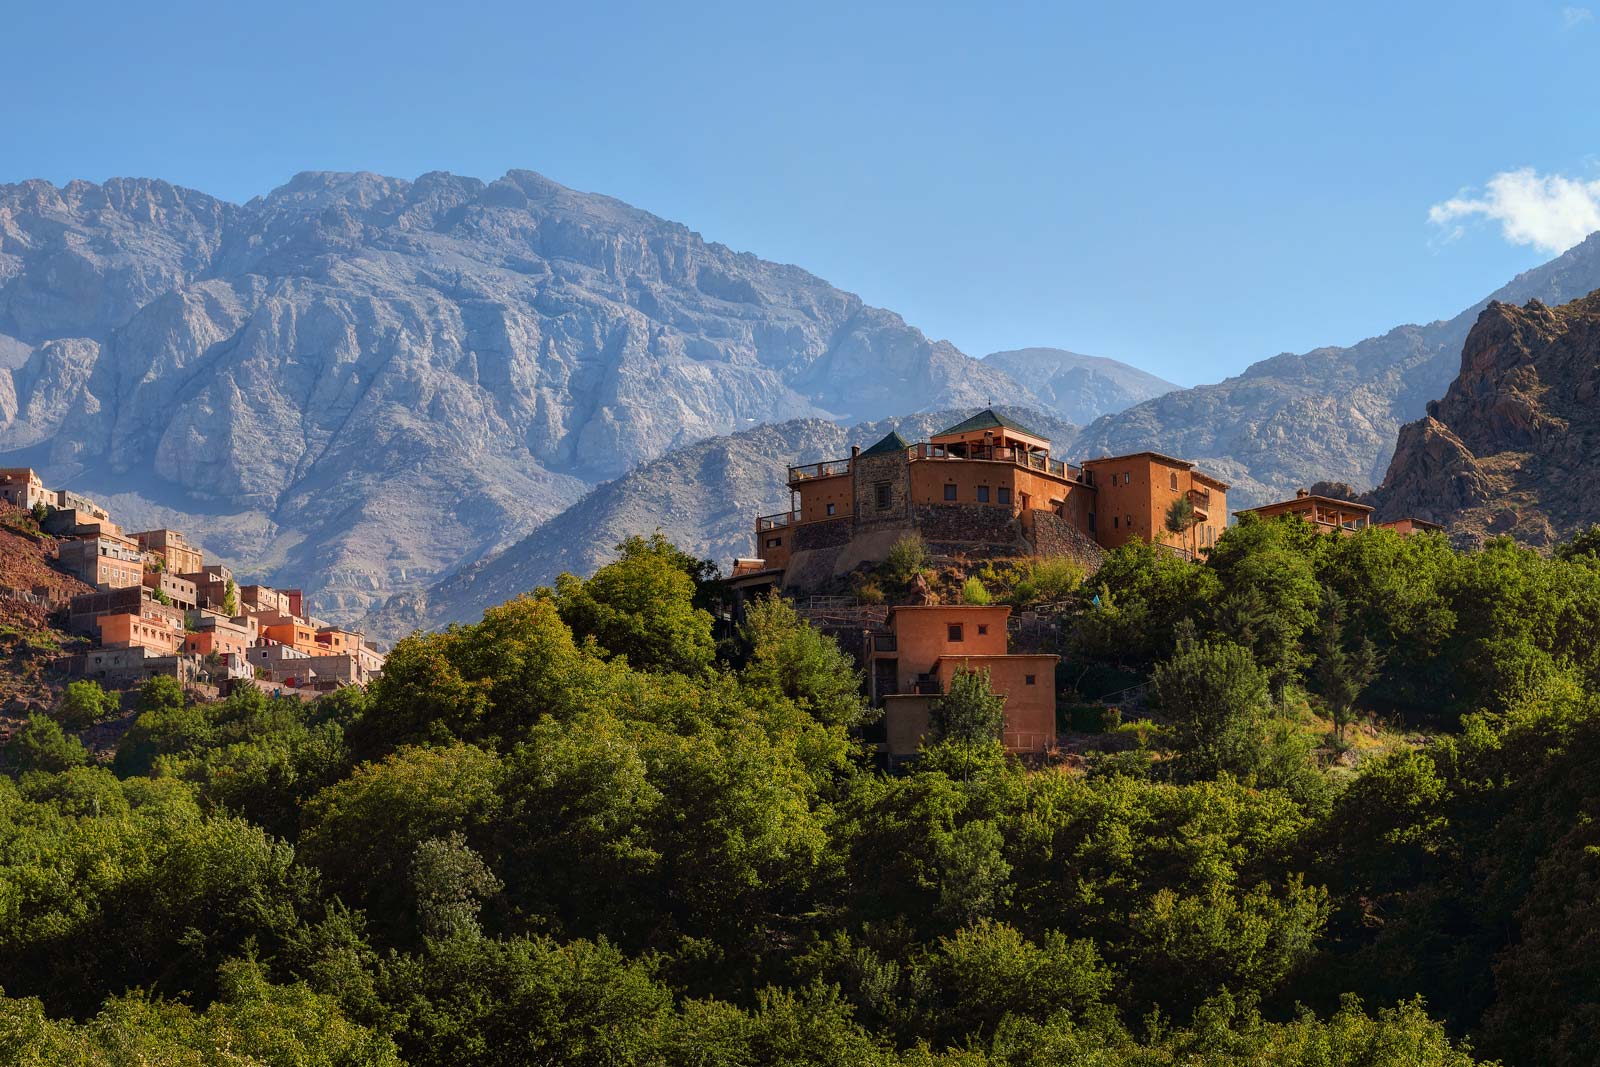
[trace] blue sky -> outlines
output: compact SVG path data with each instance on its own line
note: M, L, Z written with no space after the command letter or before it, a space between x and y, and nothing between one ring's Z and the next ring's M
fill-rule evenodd
M1043 344L1124 359L1185 384L1218 379L1275 352L1353 341L1400 323L1449 316L1600 224L1600 108L1594 107L1600 20L1575 4L812 4L392 3L26 4L7 11L7 62L0 70L0 181L154 175L242 202L307 169L366 169L410 178L436 168L490 179L514 167L622 198L741 250L801 265L973 353Z

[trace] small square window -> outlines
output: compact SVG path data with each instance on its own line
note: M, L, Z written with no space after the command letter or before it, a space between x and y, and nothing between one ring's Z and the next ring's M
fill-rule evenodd
M1007 487L1002 487L997 490L998 503L1002 505L1009 505L1011 502L1011 489Z
M979 486L976 490L976 498L979 503L989 503L989 487L985 486Z
M977 633L981 636L987 635L988 631L988 627L987 624L977 624Z
M766 539L766 547L772 548L777 547L781 547L782 543L782 537L776 537Z
M830 502L826 504L826 515L830 516L834 515L836 511L836 507L835 503Z
M963 635L963 625L959 623L951 623L947 625L947 640L950 642L961 642L964 640Z
M1032 674L1025 674L1025 685L1032 686L1036 684L1036 675Z
M946 501L953 501L957 500L957 486L953 484L946 484L943 488L943 499Z

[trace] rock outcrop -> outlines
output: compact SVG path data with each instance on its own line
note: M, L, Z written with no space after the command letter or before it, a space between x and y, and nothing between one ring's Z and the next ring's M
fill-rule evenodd
M49 481L102 497L134 525L172 524L250 577L303 576L320 615L354 620L390 591L422 588L449 570L512 544L602 481L699 439L795 417L855 420L1032 394L1012 378L801 270L711 244L689 229L606 197L573 191L528 171L514 171L491 183L435 172L410 182L371 174L308 173L243 206L148 179L0 186L0 463L38 466Z
M1380 519L1411 515L1445 524L1455 540L1469 545L1503 533L1535 546L1546 546L1600 520L1600 502L1591 489L1600 472L1600 292L1553 309L1537 299L1521 307L1495 302L1485 309L1463 344L1459 373L1441 399L1429 405L1427 416L1404 427L1383 483L1373 495Z
M1380 481L1392 455L1400 426L1423 415L1427 402L1441 396L1455 375L1463 342L1481 312L1494 301L1521 304L1535 298L1553 306L1581 297L1600 287L1600 234L1596 234L1551 262L1518 276L1491 296L1449 320L1422 326L1407 325L1349 347L1323 347L1301 355L1285 354L1254 364L1240 375L1215 384L1168 393L1092 423L1079 440L1079 453L1089 456L1153 449L1194 460L1231 483L1229 506L1243 508L1288 498L1297 487L1332 478L1365 490Z

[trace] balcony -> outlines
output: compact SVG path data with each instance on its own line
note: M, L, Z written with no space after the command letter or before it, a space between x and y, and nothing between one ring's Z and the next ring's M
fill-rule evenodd
M851 459L841 459L800 466L789 466L788 471L788 482L792 485L797 482L823 478L849 475L851 468Z
M798 522L798 513L791 511L762 516L757 516L756 521L756 529L758 533L787 527Z
M961 453L953 453L945 446L924 442L917 445L914 458L921 460L975 461L1004 463L1042 472L1063 480L1083 482L1082 469L1040 453L1011 447L970 446Z

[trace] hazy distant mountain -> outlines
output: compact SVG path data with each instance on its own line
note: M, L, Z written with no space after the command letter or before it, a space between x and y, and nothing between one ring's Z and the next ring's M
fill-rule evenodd
M814 416L852 420L1032 395L1002 373L803 271L705 242L693 231L606 197L577 192L519 170L491 183L434 172L411 182L369 174L308 173L242 206L153 180L0 185L0 464L40 466L49 480L105 497L131 525L172 523L249 575L305 586L319 612L353 619L390 591L420 588L443 572L514 542L604 480L675 447L763 422Z
M1056 413L1074 423L1084 425L1101 416L1121 411L1135 404L1180 388L1176 384L1117 360L1080 354L1057 348L1033 347L993 353L983 358L986 364L996 366L1032 391Z
M1471 544L1502 533L1536 546L1547 546L1600 522L1600 498L1592 491L1600 467L1600 292L1556 308L1535 302L1523 307L1496 302L1482 312L1464 344L1457 376L1442 399L1429 404L1425 417L1404 427L1383 484L1372 497L1381 518L1417 517L1445 523L1454 539Z
M1493 300L1518 305L1535 298L1556 306L1600 288L1600 233L1552 261L1527 272L1453 318L1423 326L1407 325L1349 347L1325 347L1300 355L1285 354L1254 364L1240 375L1212 385L1172 392L1092 423L1079 439L1079 451L1086 456L1154 449L1198 461L1232 483L1229 508L1247 507L1292 495L1294 489L1321 480L1338 480L1365 490L1380 480L1389 462L1400 426L1423 415L1427 402L1442 396L1458 370L1463 343L1480 312Z
M786 467L847 456L851 445L871 446L893 429L913 440L923 439L973 413L965 409L877 421L849 428L821 419L796 420L704 440L674 451L604 485L506 551L448 577L426 591L398 596L366 622L369 631L389 641L414 629L476 619L484 608L552 581L562 570L585 575L614 556L613 547L630 534L647 534L658 527L683 548L727 566L730 558L754 552L752 528L755 516L789 510ZM1000 411L1051 439L1056 453L1070 456L1075 428L1046 413L1001 406Z

